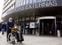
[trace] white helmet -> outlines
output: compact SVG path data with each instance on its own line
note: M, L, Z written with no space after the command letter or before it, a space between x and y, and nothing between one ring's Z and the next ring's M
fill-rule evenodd
M11 21L13 20L10 16L9 21L9 22L13 22Z

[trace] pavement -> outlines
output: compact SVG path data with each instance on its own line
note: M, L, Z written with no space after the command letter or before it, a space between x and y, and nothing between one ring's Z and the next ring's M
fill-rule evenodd
M28 35L24 35L24 39L23 43L17 44L15 45L62 45L62 37L56 37L44 36L36 36ZM13 45L9 43L6 41L6 32L3 36L0 32L0 45Z

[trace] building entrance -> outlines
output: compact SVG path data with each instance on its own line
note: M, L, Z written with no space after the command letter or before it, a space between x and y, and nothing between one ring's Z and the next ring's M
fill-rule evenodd
M39 18L39 25L40 23L39 27L40 25L40 30L39 31L40 35L49 35L53 36L56 35L56 19L51 17L44 18L46 17L42 18L43 17Z
M46 19L44 20L40 20L40 34L43 35L54 35L55 31L55 24L53 19Z

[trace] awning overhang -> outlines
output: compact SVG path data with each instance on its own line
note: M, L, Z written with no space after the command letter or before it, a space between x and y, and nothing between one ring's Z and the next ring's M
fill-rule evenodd
M37 16L50 16L50 15L54 16L58 15L62 15L62 6L53 6L55 7L50 7L38 8L29 9L21 11L22 10L17 11L17 10L12 13L5 16L4 19L8 19L10 17L14 17L14 16L18 17L16 16L21 17L34 16L34 15ZM19 6L19 8L20 8L20 7ZM13 11L13 10L12 9L12 11ZM10 12L11 12L11 11L10 10Z
M37 23L41 22L39 21L41 20L50 19L54 19L55 21L56 17L54 16L46 16L42 17L38 17L37 19Z

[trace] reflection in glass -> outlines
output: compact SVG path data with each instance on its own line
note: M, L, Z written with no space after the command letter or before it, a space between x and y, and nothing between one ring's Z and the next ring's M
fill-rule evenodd
M29 0L29 3L32 4L33 0Z
M26 0L26 4L30 3L29 2L29 0Z

